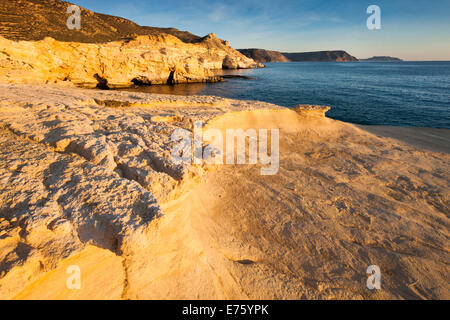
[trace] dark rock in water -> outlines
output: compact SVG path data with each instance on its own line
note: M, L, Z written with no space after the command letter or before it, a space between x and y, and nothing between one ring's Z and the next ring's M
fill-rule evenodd
M243 75L221 75L220 77L224 78L225 79L241 79L252 80L256 78L252 77Z

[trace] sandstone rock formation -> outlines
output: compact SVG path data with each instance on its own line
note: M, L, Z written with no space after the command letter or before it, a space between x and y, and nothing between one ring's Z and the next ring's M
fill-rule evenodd
M276 51L272 51L263 49L238 49L239 53L240 52L249 58L250 58L260 63L273 62L290 62L290 60L280 52Z
M0 83L0 299L35 299L301 299L449 299L450 291L447 271L449 263L449 154L424 151L391 139L383 139L348 124L322 117L313 117L268 103L234 100L208 96L188 97L125 92ZM280 129L280 170L275 176L260 176L261 164L211 166L204 164L176 164L170 155L174 145L169 136L179 128L192 132L195 120L202 120L208 129ZM374 292L366 289L367 266L377 264L382 270L382 290ZM68 267L74 265L81 269L82 285L81 290L69 290L66 285ZM300 109L321 109L313 106Z
M317 117L321 118L325 117L326 112L332 109L328 106L312 105L297 105L294 110L299 114L302 116L311 117Z
M234 100L210 96L172 96L119 91L90 90L52 85L17 84L13 82L64 83L106 88L133 84L144 84L215 81L213 69L255 67L255 62L237 52L213 34L202 38L169 29L169 34L135 25L124 19L82 12L92 18L87 25L91 29L76 42L46 37L52 28L54 38L63 37L58 28L61 19L47 13L68 4L53 0L18 1L16 6L22 10L3 13L0 29L8 38L0 37L0 299L450 299L448 271L450 234L449 154L430 152L390 139L381 138L348 124L324 117L326 106L298 105L295 111L264 102ZM265 164L221 165L178 163L172 157L175 143L170 136L179 128L194 135L194 121L202 120L207 128L222 133L229 129L279 130L279 172L273 176L260 176L260 168ZM382 271L382 290L372 292L366 288L367 266L379 265ZM35 27L48 22L48 30L29 30L15 25L27 7L38 9L39 15L30 14ZM79 291L67 288L67 269L72 266L80 267L83 283ZM344 54L319 53L314 56L321 61L352 59ZM0 8L11 8L11 1L1 1ZM127 39L115 39L115 34L127 35ZM203 151L209 142L203 141L200 147ZM296 58L312 59L313 54Z
M166 202L177 196L200 176L203 169L194 165L174 163L170 156L174 144L169 137L176 128L191 130L194 119L207 121L228 111L239 111L256 108L250 102L236 104L231 100L213 97L197 97L187 98L115 91L95 91L73 88L47 87L0 84L0 279L0 298L11 297L18 293L18 288L56 266L57 262L85 248L88 243L124 256L149 241L147 229L152 221L163 214L158 202ZM37 262L37 270L32 267L25 272L9 273L16 267L33 265ZM282 108L262 102L257 108Z
M90 87L98 86L99 88L129 86L135 84L167 84L197 82L209 82L220 81L220 77L214 77L214 70L225 68L251 68L260 66L230 47L223 41L211 34L195 44L185 43L173 36L165 34L158 35L140 36L131 40L94 44L70 42L62 42L49 38L39 41L21 41L17 42L0 37L0 80L10 82L37 83L52 83L63 82Z

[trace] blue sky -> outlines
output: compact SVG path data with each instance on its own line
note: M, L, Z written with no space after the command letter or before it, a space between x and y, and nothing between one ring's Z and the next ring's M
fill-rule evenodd
M450 0L369 0L295 0L274 1L270 0L231 0L225 1L201 0L73 0L71 2L97 12L125 17L142 25L162 27L173 27L203 36L211 32L216 33L218 37L228 40L234 48L263 48L273 50L294 52L299 51L334 50L342 49L359 58L363 58L375 55L388 55L400 57L409 60L450 60ZM377 4L381 9L382 29L370 31L366 26L366 21L369 16L366 12L367 6Z

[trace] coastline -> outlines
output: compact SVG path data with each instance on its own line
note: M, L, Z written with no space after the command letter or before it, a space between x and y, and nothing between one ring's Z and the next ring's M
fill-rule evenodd
M431 128L419 127L402 127L390 126L368 125L356 125L364 130L382 137L392 138L409 144L424 150L437 152L450 153L450 129Z
M432 152L389 138L381 138L355 125L326 118L301 116L293 110L264 102L235 100L209 96L176 96L120 91L102 91L46 85L1 84L0 89L0 182L0 208L5 217L0 223L0 298L119 299L289 299L449 299L450 293L444 270L450 261L447 244L449 240L448 195L450 155ZM256 129L280 128L280 170L273 176L260 176L260 165L174 165L170 157L170 134L177 128L192 130L194 120L202 120L211 128L221 131L227 128ZM366 267L375 263L383 270L383 290L373 294L365 289ZM77 292L66 289L66 267L75 264L82 268L84 284ZM404 137L393 129L377 128L380 133ZM409 130L408 134L418 132L423 144L423 130Z
M369 64L310 63L268 64L267 68L261 69L231 71L232 74L250 76L256 80L232 79L218 84L162 86L152 86L131 90L152 93L165 93L185 95L214 95L234 99L260 100L288 107L293 107L300 103L321 104L333 106L328 116L335 119L356 124L373 124L412 127L450 128L448 121L449 109L445 107L450 97L445 88L450 65L446 63L413 63L406 65L383 63L379 65ZM416 75L408 84L399 81L404 72ZM435 78L433 74L439 74L439 69L443 73ZM418 77L423 70L424 78Z

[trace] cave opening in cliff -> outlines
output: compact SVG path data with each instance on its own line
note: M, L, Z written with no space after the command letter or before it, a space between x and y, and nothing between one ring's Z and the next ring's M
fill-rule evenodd
M175 71L173 70L171 70L167 81L167 84L172 85L174 84L174 75Z

